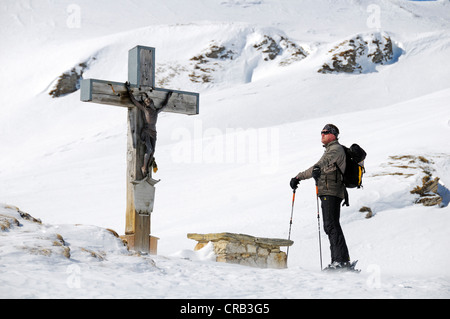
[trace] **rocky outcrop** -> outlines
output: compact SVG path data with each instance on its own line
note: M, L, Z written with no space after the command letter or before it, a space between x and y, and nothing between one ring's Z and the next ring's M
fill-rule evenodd
M259 60L263 63L276 60L280 66L287 66L293 63L301 60L307 57L308 53L305 49L285 36L261 34L257 32L253 32L250 36L247 37L247 42L245 46L241 46L236 43L241 41L239 37L230 42L220 43L216 41L212 41L208 47L203 50L203 52L195 56L190 59L193 68L189 75L190 82L199 83L213 83L219 81L214 75L221 70L233 68L234 62L239 59L246 59L249 65ZM168 70L165 65L166 70L158 69L164 73L169 73L175 75L179 75L186 70L179 66L177 70ZM166 83L169 79L163 75Z
M425 206L433 206L437 205L440 206L443 200L443 199L438 193L439 177L435 177L434 179L429 175L425 175L422 179L422 186L417 186L410 192L413 194L418 194L419 198L415 201Z
M384 165L387 171L372 175L375 176L384 176L386 175L401 176L405 178L409 178L415 176L421 177L421 184L414 187L409 193L416 195L414 201L418 204L422 204L425 206L432 206L445 207L448 205L450 192L443 184L439 183L440 178L436 176L437 172L435 168L435 163L432 158L438 159L449 155L437 155L439 154L425 157L420 155L404 155L390 156L390 162Z
M294 241L283 239L254 237L249 235L224 232L224 233L197 234L192 232L186 236L198 242L193 250L199 250L212 241L217 262L221 262L230 263L262 268L287 268L287 259L286 254L280 250L280 246L291 246Z
M375 71L375 66L391 63L394 56L393 45L390 36L383 32L375 32L377 33L361 34L342 42L329 51L329 56L328 61L324 63L318 71L320 73L363 73Z
M305 58L308 54L305 49L295 43L287 38L282 36L280 36L278 41L272 37L265 34L262 40L252 46L258 51L262 52L264 61L268 61L273 60L284 53L285 57L279 63L282 67Z
M96 60L95 56L91 58L84 62L80 63L74 67L70 70L65 72L59 76L53 88L49 93L53 98L57 98L77 91L80 87L80 82L82 78L84 72L89 66L91 62Z
M47 233L40 219L36 219L29 214L20 210L18 207L9 205L0 205L0 209L4 211L4 213L0 213L0 233L5 232L9 233L18 231L21 235L15 244L15 248L20 251L33 255L49 256L56 255L61 255L67 258L70 258L70 249L66 244L62 236L56 233ZM24 230L30 223L36 225L37 228L43 227L40 233L35 234L35 233L29 230ZM7 245L8 240L3 240L2 244ZM1 246L0 244L0 252L2 251Z

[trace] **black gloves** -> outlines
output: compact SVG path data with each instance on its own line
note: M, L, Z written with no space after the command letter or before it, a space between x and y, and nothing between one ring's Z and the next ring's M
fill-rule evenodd
M319 178L321 174L321 170L319 166L314 166L312 173L312 177L317 181Z
M298 187L298 183L299 185L300 180L295 177L291 179L290 183L290 187L294 190L296 190Z
M321 174L321 170L319 166L314 166L313 169L312 173L312 177L315 179L316 183L316 185ZM297 177L295 177L290 180L290 187L294 190L296 190L300 181Z

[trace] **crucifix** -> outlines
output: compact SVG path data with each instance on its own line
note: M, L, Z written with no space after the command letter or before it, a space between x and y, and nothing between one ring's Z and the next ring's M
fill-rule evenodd
M94 79L85 79L81 81L80 89L80 99L84 102L91 102L124 107L128 108L127 157L127 171L126 220L125 235L120 237L126 239L129 248L141 252L156 254L157 248L157 238L151 235L151 216L155 194L155 184L160 181L152 178L152 169L144 170L144 161L147 165L146 151L146 145L141 139L141 132L146 126L145 114L132 101L143 101L148 98L152 101L152 106L158 109L164 105L163 111L191 115L199 114L199 93L164 89L155 87L155 48L142 46L137 46L128 51L128 84ZM134 99L131 99L129 94L133 95Z

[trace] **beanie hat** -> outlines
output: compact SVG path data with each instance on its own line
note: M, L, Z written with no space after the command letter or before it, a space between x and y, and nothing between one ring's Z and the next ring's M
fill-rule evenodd
M326 124L324 128L323 127L322 131L328 131L332 134L336 136L337 139L339 134L339 130L335 125L331 124Z

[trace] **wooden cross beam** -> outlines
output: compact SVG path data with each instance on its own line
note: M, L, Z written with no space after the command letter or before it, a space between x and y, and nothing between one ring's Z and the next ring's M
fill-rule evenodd
M112 105L126 107L134 107L126 90L125 83L116 82L91 79L86 79L81 81L81 101ZM133 93L138 99L145 94L152 98L156 106L162 103L166 95L169 91L173 92L168 104L164 109L164 112L170 112L191 115L199 114L198 93L164 89L145 85L136 85L129 81L133 89Z
M153 208L156 180L151 178L151 168L147 176L143 176L141 169L144 162L145 146L140 139L140 133L144 126L143 114L132 102L126 88L125 83L116 82L93 79L86 79L81 82L80 99L84 102L90 102L124 107L128 108L127 159L127 194L125 238L130 248L139 251L156 254L156 237L151 236L151 214ZM129 51L128 62L128 80L133 95L139 101L144 94L152 99L156 107L160 107L166 97L169 90L155 87L155 49L151 47L137 46ZM191 115L199 114L199 93L171 90L173 92L163 111Z

